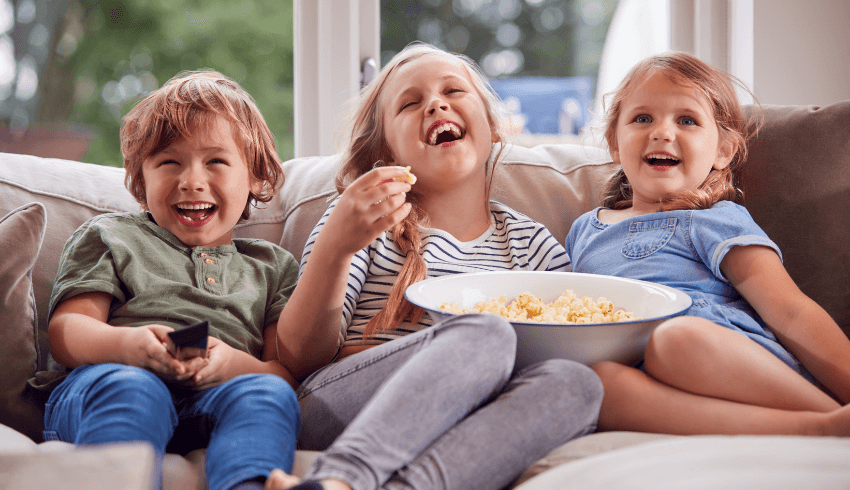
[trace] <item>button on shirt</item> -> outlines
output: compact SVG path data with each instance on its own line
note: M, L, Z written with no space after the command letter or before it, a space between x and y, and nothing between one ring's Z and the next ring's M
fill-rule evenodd
M236 348L260 358L262 352L264 328L277 320L294 288L297 278L298 264L288 252L278 246L263 240L247 239L233 239L231 244L211 248L187 247L171 233L155 224L146 212L138 214L118 213L97 216L84 223L66 243L50 302L51 315L59 302L83 292L106 292L114 297L107 324L135 326L155 323L168 325L178 329L201 320L211 320L210 335Z

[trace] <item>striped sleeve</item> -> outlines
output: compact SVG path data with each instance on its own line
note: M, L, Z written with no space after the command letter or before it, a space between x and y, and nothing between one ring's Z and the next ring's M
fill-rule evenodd
M366 250L362 250L355 255L349 272L349 276L343 306L343 315L340 321L340 328L342 339L346 339L346 331L348 326L351 322L360 294L362 288L366 280L368 265L368 254ZM339 198L338 196L329 206L309 236L302 255L299 272L299 277L303 272L308 262L316 239L331 213Z

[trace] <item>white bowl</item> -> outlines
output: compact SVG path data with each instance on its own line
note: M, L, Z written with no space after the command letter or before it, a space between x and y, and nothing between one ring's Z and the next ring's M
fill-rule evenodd
M454 302L464 309L471 309L477 303L506 295L509 302L521 293L529 292L546 302L554 301L566 290L571 290L579 297L588 296L594 301L603 296L617 307L633 313L641 320L614 323L567 324L512 322L518 338L516 367L521 367L548 358L566 358L589 365L605 359L629 364L641 358L653 329L666 319L683 314L691 307L692 300L686 293L674 288L645 281L600 275L565 272L495 271L490 272L455 274L423 280L408 287L404 295L410 302L425 309L431 316L435 323L455 315L439 310L440 304Z

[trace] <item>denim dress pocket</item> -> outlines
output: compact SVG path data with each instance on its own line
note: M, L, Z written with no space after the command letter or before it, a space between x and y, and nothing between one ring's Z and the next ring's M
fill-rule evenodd
M677 222L677 217L666 218L646 221L637 221L629 223L629 234L623 246L622 252L625 257L632 259L637 259L644 258L652 254L666 245L674 233Z

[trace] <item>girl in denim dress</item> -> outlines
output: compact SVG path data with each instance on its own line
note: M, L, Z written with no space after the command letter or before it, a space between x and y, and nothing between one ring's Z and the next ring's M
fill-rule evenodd
M582 216L573 225L565 243L575 271L628 277L661 283L684 290L694 302L687 315L667 320L653 332L640 369L608 361L594 366L605 390L599 421L600 430L633 430L681 434L771 434L850 435L850 342L829 314L799 290L784 268L778 246L756 225L745 208L731 201L741 196L734 184L734 172L746 159L746 145L758 126L758 121L746 121L735 94L731 75L684 53L670 53L646 59L631 70L611 100L605 134L613 160L623 166L609 186L603 206Z

